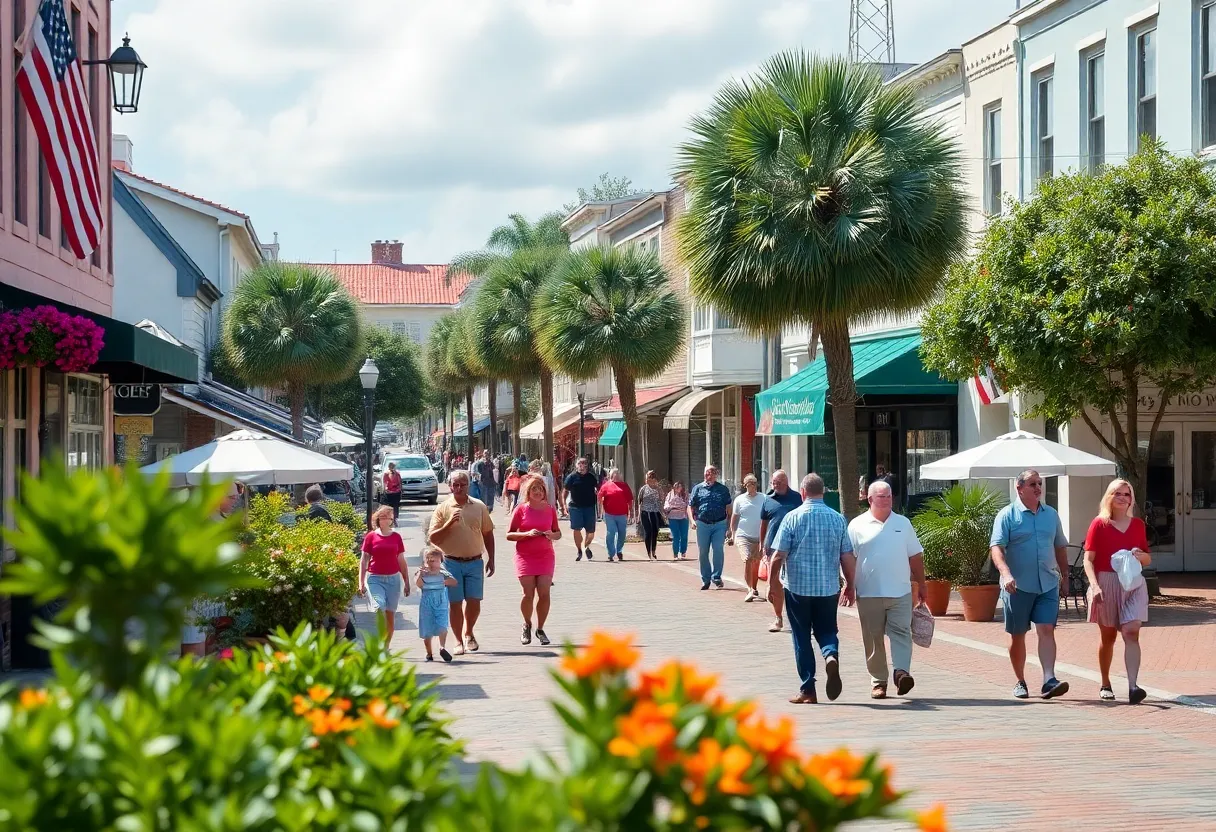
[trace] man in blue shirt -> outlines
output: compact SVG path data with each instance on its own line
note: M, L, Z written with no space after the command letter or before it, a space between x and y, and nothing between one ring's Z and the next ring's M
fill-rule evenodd
M1028 698L1029 693L1024 674L1026 657L1026 633L1034 623L1038 639L1038 653L1044 676L1040 697L1048 699L1067 693L1069 685L1055 678L1056 646L1054 632L1058 617L1059 599L1068 592L1067 541L1057 512L1041 501L1043 480L1037 471L1027 470L1018 476L1016 483L1018 498L1000 511L995 519L990 540L990 551L993 562L998 571L1006 632L1011 636L1009 655L1017 680L1013 695L1021 699Z
M689 496L689 505L693 517L692 527L697 533L701 577L703 582L701 590L707 590L712 582L719 589L725 588L722 578L724 563L724 548L726 533L731 513L732 497L728 488L717 481L718 469L710 464L704 471L704 481L694 486ZM713 551L713 561L711 570L710 553L711 546Z
M837 614L838 603L851 605L855 597L854 581L856 562L844 517L824 503L824 479L811 472L801 482L802 505L789 512L780 523L774 543L775 554L770 569L779 569L793 638L796 665L801 681L799 693L789 701L793 704L814 704L818 702L815 687L815 660L811 640L813 634L823 656L827 678L826 689L829 700L834 700L842 693L838 656L839 644ZM843 600L839 599L841 570L845 578Z
M765 557L770 560L768 600L774 609L775 619L768 632L780 632L783 628L784 595L779 585L779 579L777 571L770 567L773 554L773 545L780 523L790 511L802 505L803 499L798 491L790 489L788 475L784 470L778 469L772 475L770 480L771 488L767 493L761 516L761 538Z

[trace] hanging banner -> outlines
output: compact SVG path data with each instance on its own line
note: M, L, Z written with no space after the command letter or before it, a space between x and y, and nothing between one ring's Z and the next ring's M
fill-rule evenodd
M759 393L756 398L759 414L756 435L763 436L804 435L822 435L824 431L824 414L826 402L826 390L786 394L780 393L771 394Z

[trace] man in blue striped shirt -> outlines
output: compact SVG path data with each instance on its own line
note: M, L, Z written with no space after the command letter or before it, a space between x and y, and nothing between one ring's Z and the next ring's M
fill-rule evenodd
M796 666L801 680L800 693L788 701L794 704L817 704L815 685L815 661L811 638L818 642L824 660L827 677L826 690L829 700L836 700L843 687L839 676L837 608L839 603L851 605L855 597L855 576L856 560L843 516L824 504L824 480L814 472L803 478L800 490L804 503L782 518L773 547L775 551L770 569L779 569L784 590L786 609L793 637ZM840 582L841 570L845 579L842 602Z

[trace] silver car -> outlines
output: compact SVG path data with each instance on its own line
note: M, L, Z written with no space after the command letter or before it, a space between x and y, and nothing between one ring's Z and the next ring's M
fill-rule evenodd
M402 482L402 499L424 500L432 504L437 503L438 493L438 479L428 458L421 454L387 454L381 472L377 474L376 487L378 498L383 492L383 474L387 469L389 463L395 463Z

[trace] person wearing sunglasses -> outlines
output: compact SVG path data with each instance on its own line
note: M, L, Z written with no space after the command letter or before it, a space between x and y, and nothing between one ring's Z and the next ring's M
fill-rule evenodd
M1018 476L1016 482L1017 498L996 515L990 540L990 556L999 573L1005 628L1011 639L1009 656L1016 678L1013 694L1018 699L1028 699L1029 691L1025 678L1026 636L1033 623L1037 634L1038 654L1044 675L1040 695L1045 700L1067 693L1069 685L1055 677L1056 644L1054 632L1057 623L1060 597L1068 592L1067 542L1058 513L1042 501L1043 479L1036 470L1026 470Z
M1098 515L1089 527L1084 546L1084 567L1089 583L1089 620L1098 624L1101 637L1098 658L1101 675L1100 699L1113 702L1115 696L1109 675L1117 636L1122 634L1130 704L1138 704L1146 698L1146 692L1137 685L1141 656L1139 633L1141 626L1148 618L1149 602L1147 588L1143 581L1130 590L1124 590L1112 563L1113 554L1120 551L1130 551L1143 567L1151 564L1145 525L1141 518L1133 516L1135 501L1133 488L1127 480L1115 479L1107 488L1100 502Z

